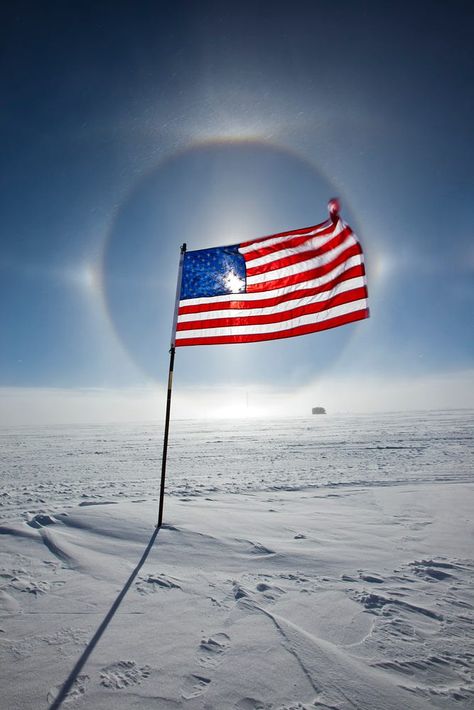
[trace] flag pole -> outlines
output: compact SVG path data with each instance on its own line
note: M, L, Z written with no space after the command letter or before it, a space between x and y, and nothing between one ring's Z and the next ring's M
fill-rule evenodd
M168 381L164 436L162 459L161 479L158 520L156 528L160 528L162 524L163 514L165 483L167 456L171 402L175 354L175 343L178 313L184 257L186 250L186 242L181 247L180 259L179 263L175 305L171 337L171 344L169 352L170 356Z

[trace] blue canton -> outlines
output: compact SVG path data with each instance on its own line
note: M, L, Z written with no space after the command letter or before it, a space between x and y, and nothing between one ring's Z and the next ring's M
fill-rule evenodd
M205 249L186 252L184 258L180 300L245 292L246 278L245 259L238 251L238 245Z

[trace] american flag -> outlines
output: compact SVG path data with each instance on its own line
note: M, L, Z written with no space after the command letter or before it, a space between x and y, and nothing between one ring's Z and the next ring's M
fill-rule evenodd
M331 328L368 317L366 278L361 246L351 229L334 210L328 220L315 226L277 234L230 246L188 251L184 256L175 345L186 346L252 342L297 336Z

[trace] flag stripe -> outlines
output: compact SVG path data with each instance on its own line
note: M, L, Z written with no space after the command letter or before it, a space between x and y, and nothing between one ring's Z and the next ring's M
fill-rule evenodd
M315 302L313 301L303 305L299 305L283 312L270 312L266 309L262 314L256 315L250 315L246 313L242 316L238 314L231 313L231 316L186 322L178 322L177 331L192 330L197 328L210 329L222 328L228 326L235 327L255 325L273 324L282 322L284 318L289 319L295 319L305 315L317 313L328 310L329 308L354 301L357 301L365 298L367 294L365 286L360 288L350 290L335 294L325 301Z
M246 343L293 337L308 334L319 331L336 327L353 322L364 319L369 317L369 311L367 307L362 309L329 318L323 321L315 322L280 331L266 332L242 335L226 335L203 337L196 336L192 337L184 337L177 340L176 345L184 346L207 345L242 343Z
M361 276L336 283L332 288L320 292L316 295L306 295L296 299L289 300L286 298L277 304L272 302L268 305L259 303L248 303L245 309L228 307L230 308L222 307L218 309L207 309L199 312L183 314L179 312L178 323L196 322L198 324L206 320L225 318L248 318L254 316L263 316L266 314L279 314L285 316L288 311L311 304L323 304L339 294L360 289L365 288L365 278Z
M302 282L296 290L294 286L289 286L262 292L232 294L231 299L229 295L217 296L211 299L199 297L182 301L179 310L180 314L199 312L209 310L218 310L222 308L252 308L256 305L263 306L276 305L286 300L291 300L308 295L317 294L322 291L331 289L337 282L366 274L360 253L352 257L332 270L322 277L315 279L310 279L306 282Z
M256 291L260 291L298 284L309 280L318 278L328 273L331 269L340 264L344 263L347 258L361 253L361 247L356 242L344 251L338 254L336 258L329 263L318 266L308 270L298 271L293 267L289 267L281 273L278 278L271 280L264 273L262 281L256 282L256 277L247 280L247 293Z
M248 277L267 272L272 271L322 256L326 254L330 254L332 250L337 249L346 241L353 244L354 240L346 229L336 236L332 235L324 240L323 244L315 244L313 240L308 240L298 247L291 249L285 249L263 258L246 262L247 266L246 271Z
M307 234L299 234L288 238L280 237L277 239L268 239L263 244L257 243L251 246L245 247L239 246L240 253L244 255L247 261L262 259L271 259L273 254L281 250L290 249L296 249L305 243L313 241L315 245L324 243L338 233L334 228L334 224L320 232L314 232ZM342 225L337 228L343 229Z
M338 256L344 251L357 244L353 236L348 236L343 243L336 246L321 255L311 258L306 258L297 265L293 264L287 265L283 264L278 268L271 272L264 271L255 275L247 276L247 286L251 286L265 282L271 282L272 280L285 279L289 276L293 276L296 274L304 274L310 271L314 268L321 268L337 260Z
M350 312L367 308L367 304L366 297L358 300L332 307L316 313L304 314L295 318L291 318L274 323L269 323L237 326L231 325L210 329L208 334L217 336L242 335L252 335L258 333L264 333L282 331L294 328L311 323L316 322L323 321L329 318L345 314ZM199 327L194 330L180 331L176 334L179 338L181 332L186 332L186 337L198 337L203 335L203 329Z
M334 231L335 224L331 221L327 220L326 222L313 226L307 228L284 232L241 243L240 248L242 253L246 253L248 251L257 250L263 247L279 243L285 240L291 239L293 237L306 237L317 234Z

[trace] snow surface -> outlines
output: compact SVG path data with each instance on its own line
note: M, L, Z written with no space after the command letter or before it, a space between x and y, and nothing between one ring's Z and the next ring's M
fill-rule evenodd
M473 575L474 497L472 411L317 417L278 421L172 422L165 523L144 566L64 703L67 708L166 708L257 710L441 708L474 707ZM154 425L2 429L0 593L0 707L10 710L48 707L140 558L156 524L158 479L161 457L161 428Z

